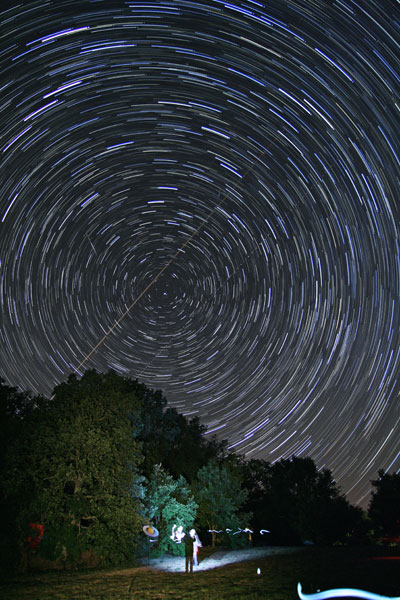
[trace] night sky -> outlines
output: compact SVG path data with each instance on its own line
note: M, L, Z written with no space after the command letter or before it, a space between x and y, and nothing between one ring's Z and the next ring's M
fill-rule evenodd
M210 432L227 439L234 451L272 462L293 456L311 456L320 468L329 468L349 500L367 506L371 483L380 468L393 472L400 470L400 335L400 1L375 0L173 1L42 1L2 2L0 45L1 132L0 231L1 376L11 385L47 395L73 371L113 369L163 391L169 403L188 417L199 416Z

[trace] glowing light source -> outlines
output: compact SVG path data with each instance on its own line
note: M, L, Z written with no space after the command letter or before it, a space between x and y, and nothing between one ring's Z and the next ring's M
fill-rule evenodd
M185 534L183 531L183 527L181 524L178 528L175 523L172 528L172 533L170 537L171 539L177 543L181 543L183 538L184 538Z
M303 594L302 589L300 582L299 582L297 587L298 595L301 600L323 600L329 598L349 597L362 598L368 600L400 600L400 596L396 597L390 597L377 594L359 589L347 588L338 588L312 594Z
M156 542L159 535L159 534L158 530L150 525L146 525L143 527L143 531L148 537L150 542Z
M231 535L236 535L239 533L250 533L250 534L254 533L254 531L247 527L244 529L240 528ZM219 530L217 530L211 529L213 530L208 530L208 532L221 533L223 533L224 529ZM265 529L261 529L259 534L263 535L265 533L270 533L270 531ZM228 534L232 532L233 530L229 528L226 528L225 530Z

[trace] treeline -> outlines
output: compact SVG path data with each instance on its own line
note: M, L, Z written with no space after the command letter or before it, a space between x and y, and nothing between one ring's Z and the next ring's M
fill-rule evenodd
M203 544L218 543L236 545L253 543L302 544L363 543L377 537L400 535L400 476L379 473L368 514L348 503L327 469L318 470L311 458L293 458L272 464L261 460L248 460L227 450L227 443L209 435L197 418L187 419L169 406L161 391L153 391L140 382L110 372L105 375L90 370L79 379L72 374L66 382L56 387L51 399L22 392L0 380L0 457L2 474L0 486L0 553L7 568L28 569L32 559L39 556L66 568L85 564L116 565L130 564L150 550L149 540L141 530L146 524L160 531L156 542L150 545L153 553L181 553L181 547L171 537L172 527L197 528L203 538Z

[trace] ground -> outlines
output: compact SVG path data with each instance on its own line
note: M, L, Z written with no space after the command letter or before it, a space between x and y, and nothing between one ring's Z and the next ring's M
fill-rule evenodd
M142 565L119 569L87 569L71 571L32 572L26 575L7 573L0 583L0 599L5 600L221 600L299 600L297 586L300 581L304 593L308 594L340 588L354 588L385 596L392 600L400 600L400 548L364 547L310 547L292 548L271 546L233 551L227 549L203 547L199 567L191 575L184 572L185 561L183 557L166 556L161 559L152 559Z
M237 550L219 549L211 553L209 548L200 550L199 559L199 565L194 567L194 571L204 571L224 566L233 563L257 559L275 555L290 554L298 552L303 548L295 547L276 547L271 546L267 547L256 547ZM159 570L173 572L185 572L185 558L169 555L165 555L160 558L153 558L143 563L150 567Z

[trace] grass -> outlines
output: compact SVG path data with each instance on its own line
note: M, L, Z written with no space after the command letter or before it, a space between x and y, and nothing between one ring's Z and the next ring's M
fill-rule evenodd
M0 583L0 597L4 600L55 600L118 599L129 600L133 599L210 600L298 600L297 583L301 582L304 594L314 593L319 590L346 587L357 588L387 596L400 596L400 550L377 548L307 548L297 554L277 555L251 561L232 564L216 569L189 574L158 571L145 567L123 569L36 573L25 576L9 576ZM261 574L257 575L257 568L261 568ZM209 554L209 549L203 552Z

